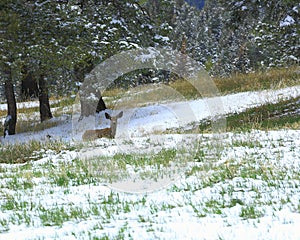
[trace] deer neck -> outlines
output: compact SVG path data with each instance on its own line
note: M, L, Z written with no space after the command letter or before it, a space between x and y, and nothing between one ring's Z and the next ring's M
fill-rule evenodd
M117 128L116 123L112 123L110 127L110 134L112 138L114 138L116 134L116 126Z

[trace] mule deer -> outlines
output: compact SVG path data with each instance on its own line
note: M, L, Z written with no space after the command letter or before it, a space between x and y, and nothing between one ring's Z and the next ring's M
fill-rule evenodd
M114 116L112 116L107 113L105 113L105 117L110 120L110 128L99 129L93 130L86 130L81 138L85 141L89 141L94 140L98 138L104 138L102 137L110 138L114 138L116 133L117 123L118 118L121 118L123 115L123 111L121 111L118 115Z

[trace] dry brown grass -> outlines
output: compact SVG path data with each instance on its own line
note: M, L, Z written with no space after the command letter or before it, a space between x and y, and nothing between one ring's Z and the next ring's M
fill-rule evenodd
M298 85L300 84L300 67L296 66L294 66L287 68L275 68L264 71L259 71L251 73L245 74L237 73L232 75L228 77L218 77L212 78L213 81L220 94L225 95L225 94L249 91L256 91L268 89L276 89L288 87ZM207 97L204 93L200 93L194 88L192 84L184 79L178 79L169 83L168 86L176 91L187 99L194 99L202 97ZM111 101L121 98L123 96L129 94L127 90L117 88L115 89L111 89L102 94L103 96L108 98L110 102ZM143 87L139 86L129 91L134 92L139 92L144 94L147 86ZM153 86L147 87L153 89Z
M276 89L298 85L300 84L300 68L297 66L286 68L276 68L270 69L266 71L259 71L251 73L245 74L234 74L229 77L225 78L215 78L213 79L217 87L222 94L237 92L254 91L268 89Z
M194 87L191 83L183 79L179 79L177 80L169 83L169 86L177 91L181 94L186 98L190 99L203 97Z
M35 132L51 128L52 127L58 126L60 123L61 122L55 121L48 121L42 122L42 123L38 121L34 122L33 121L29 121L19 120L21 121L17 121L16 130L17 133L31 132Z
M250 91L256 91L268 89L276 89L288 87L298 85L300 84L300 68L297 66L286 68L276 68L265 71L259 71L251 73L246 74L242 74L238 73L230 76L221 78L219 77L212 78L220 94L225 95L225 94L241 92ZM200 95L197 91L189 82L182 79L178 80L170 83L169 85L176 90L182 94L187 98L193 98L206 97L204 96L198 96Z
M104 97L119 98L120 95L125 94L123 93L127 91L126 90L119 88L115 88L111 89L105 90L106 91L102 93L103 98Z

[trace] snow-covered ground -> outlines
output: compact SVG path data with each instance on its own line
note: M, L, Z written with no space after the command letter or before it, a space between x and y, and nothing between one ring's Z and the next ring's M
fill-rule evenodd
M242 239L300 239L300 130L259 131L253 130L247 133L222 133L218 135L207 134L203 135L161 134L166 130L172 128L183 128L192 123L200 120L242 111L248 108L269 102L273 103L283 99L300 96L300 86L280 90L242 93L215 98L165 104L124 110L124 116L119 123L117 140L100 139L84 147L80 145L81 126L67 115L62 116L63 123L56 127L34 133L24 133L1 140L4 145L23 143L31 139L47 141L46 134L53 136L50 141L61 140L70 144L69 148L58 153L48 149L42 149L34 155L39 156L39 160L18 165L0 164L0 239ZM90 154L97 155L96 163L99 171L91 172L89 162L82 158ZM103 127L109 123L100 118L90 119L92 125L101 122ZM160 164L147 164L155 158ZM121 170L128 173L127 177L122 178ZM135 160L146 161L145 165L141 165ZM167 156L172 160L165 162Z
M197 100L160 104L137 108L125 109L123 118L119 119L117 135L119 139L120 137L127 138L145 136L153 133L162 132L168 129L177 128L183 128L194 122L215 117L223 117L226 125L226 115L229 114L242 112L249 108L251 108L268 103L275 103L281 100L292 98L300 95L300 86L296 86L277 90L267 90L256 92L246 92L211 98L206 98ZM73 111L73 119L68 115L64 115L57 119L49 120L64 122L61 125L38 132L34 133L30 132L8 137L5 141L11 143L18 142L22 142L30 140L44 140L47 135L51 135L54 139L68 141L80 141L83 131L87 128L101 128L109 126L109 121L104 118L104 113L96 117L82 122L78 121L78 112ZM38 102L31 102L27 105L23 102L21 107L29 107L38 106ZM6 104L0 104L0 109L6 109ZM115 110L116 113L120 111Z
M39 101L35 100L36 101L24 102L19 102L17 103L17 107L18 109L25 108L30 108L39 107ZM6 110L7 108L7 104L0 104L0 110ZM59 100L50 100L50 104L54 104L59 102Z

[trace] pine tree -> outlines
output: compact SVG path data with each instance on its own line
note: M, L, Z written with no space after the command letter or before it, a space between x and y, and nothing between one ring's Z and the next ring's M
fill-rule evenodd
M22 50L22 44L19 39L18 34L20 31L20 14L14 10L16 7L12 0L5 3L0 3L0 30L1 28L0 37L1 41L0 54L1 58L0 67L4 89L7 102L7 115L10 120L8 123L8 135L14 135L17 121L17 111L16 100L14 90L14 86L15 82L14 80L16 75L15 70L17 68L19 61L19 55Z

